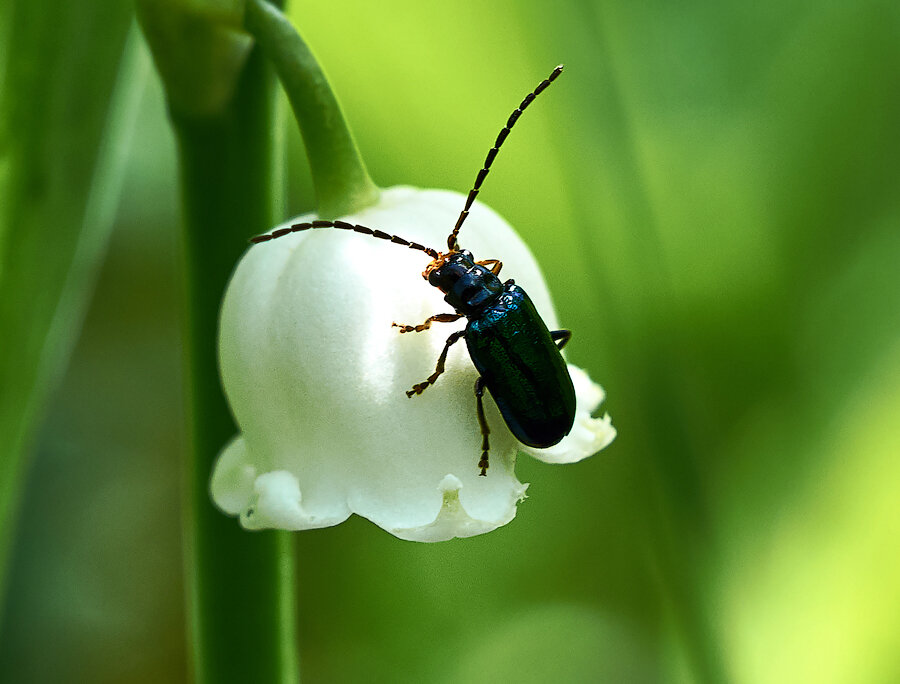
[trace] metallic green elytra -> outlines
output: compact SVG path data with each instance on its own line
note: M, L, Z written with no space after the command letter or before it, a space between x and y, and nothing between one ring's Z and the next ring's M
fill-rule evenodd
M469 319L465 337L470 357L490 392L513 435L522 443L535 448L545 448L556 444L569 433L573 425L576 401L574 388L565 362L556 343L525 291L508 280L499 298L478 316Z

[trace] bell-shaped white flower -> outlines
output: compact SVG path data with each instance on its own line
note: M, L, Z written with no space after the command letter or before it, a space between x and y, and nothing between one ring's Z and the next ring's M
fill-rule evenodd
M329 228L296 233L253 246L240 261L226 293L221 311L220 360L224 389L241 432L220 453L211 481L213 501L226 513L239 516L244 528L308 529L336 525L356 512L399 538L432 542L484 533L510 522L528 486L518 481L513 470L518 450L550 463L576 462L607 446L616 435L608 417L591 418L605 395L583 370L569 366L577 394L577 413L572 433L552 449L527 449L512 437L492 399L485 393L485 411L490 430L490 467L486 477L478 476L481 440L473 388L478 375L462 342L451 348L443 375L420 395L408 398L405 391L431 374L448 335L465 326L465 318L453 323L436 323L426 332L400 334L391 323L418 324L437 312L453 313L440 292L419 275L431 259L425 254L364 235ZM466 198L454 192L397 187L382 192L379 203L345 219L441 250ZM546 285L529 250L508 224L484 205L475 204L460 236L460 243L479 259L502 258L502 279L514 278L529 294L550 329L559 328ZM303 216L290 223L314 220L315 216Z

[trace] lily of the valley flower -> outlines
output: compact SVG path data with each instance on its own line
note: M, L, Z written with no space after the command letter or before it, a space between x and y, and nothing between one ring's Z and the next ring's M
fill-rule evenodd
M240 262L224 297L220 330L220 362L224 388L241 432L221 451L210 484L215 503L226 513L239 516L244 528L312 529L338 524L355 512L404 540L438 541L488 532L512 520L528 486L518 481L513 470L519 450L552 464L582 460L608 445L616 435L608 417L591 418L605 395L583 370L569 365L577 396L577 414L572 432L559 445L543 450L526 448L512 437L492 400L486 395L485 410L491 430L490 468L486 477L479 477L480 437L473 389L477 374L462 342L451 349L444 374L420 396L407 397L405 391L431 374L447 336L466 322L437 323L427 332L400 334L392 322L419 324L434 313L451 312L440 293L419 276L430 259L420 252L347 231L325 229L293 234L252 247ZM455 192L396 187L382 192L379 203L346 219L441 250L465 198ZM509 225L483 204L474 205L459 241L480 259L501 258L504 264L502 279L513 277L529 294L550 329L559 328L547 288L532 254ZM303 216L290 223L313 220L316 216Z

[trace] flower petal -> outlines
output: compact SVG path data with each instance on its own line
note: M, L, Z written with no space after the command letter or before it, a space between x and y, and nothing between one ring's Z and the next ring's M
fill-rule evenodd
M488 532L512 520L516 512L516 504L525 498L526 485L519 485L508 490L508 498L503 502L504 514L492 520L481 520L473 518L461 503L460 494L463 484L459 479L452 475L447 475L438 486L443 496L441 508L436 518L432 523L414 528L403 529L399 528L387 530L398 537L410 541L432 542L449 540L455 537L468 537Z

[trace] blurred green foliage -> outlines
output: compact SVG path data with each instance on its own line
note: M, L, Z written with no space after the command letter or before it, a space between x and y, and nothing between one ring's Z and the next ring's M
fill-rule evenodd
M127 142L135 116L136 97L142 90L147 65L137 58L137 36L125 43L131 14L126 6L102 0L78 10L66 4L5 3L0 10L0 230L0 396L0 439L4 445L0 460L0 591L4 591L6 570L20 499L26 456L32 449L35 426L51 393L58 384L88 304L93 279L114 221Z
M900 5L885 1L650 2L486 3L295 3L292 17L326 67L376 183L466 189L509 110L555 63L566 62L566 75L518 125L480 196L519 229L541 260L563 322L576 332L568 356L605 386L619 438L607 452L574 466L551 467L522 458L519 477L533 484L515 522L487 536L436 545L402 543L358 518L336 528L297 534L301 664L306 681L580 681L891 682L900 680L900 349L900 90ZM179 510L182 448L179 265L174 145L156 82L143 95L137 134L127 148L127 166L111 249L68 374L46 413L26 488L0 640L0 679L12 681L175 682L186 678ZM314 201L298 132L286 116L288 176L285 216L309 209ZM4 307L33 308L32 290L4 282ZM34 201L61 236L73 217L66 208ZM85 49L122 51L114 19ZM79 72L85 105L107 70ZM78 107L50 99L47 112L77 120ZM63 136L54 170L75 162ZM43 83L62 67L32 59ZM0 65L11 70L8 31L3 31Z

